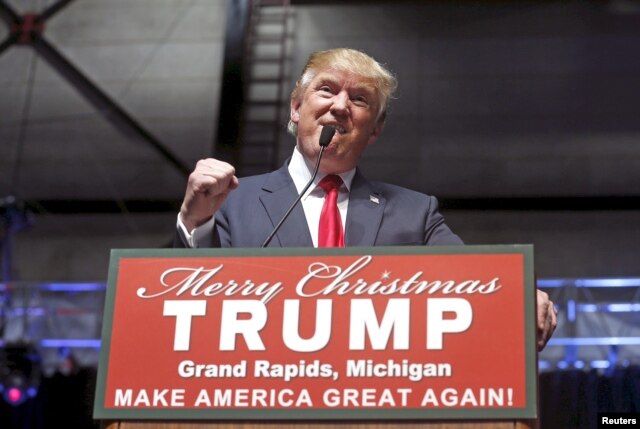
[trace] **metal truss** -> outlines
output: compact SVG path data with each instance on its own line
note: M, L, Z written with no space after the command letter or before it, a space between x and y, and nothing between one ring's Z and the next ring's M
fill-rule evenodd
M121 132L138 138L150 146L183 175L187 177L191 169L174 154L163 143L122 107L102 90L86 75L60 52L44 35L46 23L74 0L59 0L39 13L32 12L20 15L9 6L4 0L0 0L0 19L6 23L9 29L9 34L0 44L0 55L15 45L29 46L104 116Z

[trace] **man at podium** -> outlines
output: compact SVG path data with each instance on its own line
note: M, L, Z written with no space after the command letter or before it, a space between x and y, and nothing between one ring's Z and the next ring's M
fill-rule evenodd
M177 222L176 247L319 247L421 245L462 245L462 240L446 225L435 197L390 184L367 180L357 167L363 151L377 140L384 126L387 108L397 85L396 79L389 70L365 53L353 49L340 48L312 53L291 95L289 131L297 139L292 155L282 167L272 173L237 179L233 165L211 158L199 161L189 177L186 191ZM538 349L543 348L556 327L556 312L546 292L538 291L537 300ZM301 200L287 213L298 196Z

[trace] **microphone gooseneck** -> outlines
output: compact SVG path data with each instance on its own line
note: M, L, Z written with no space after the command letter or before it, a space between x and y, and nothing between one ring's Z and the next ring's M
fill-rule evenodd
M323 126L319 140L320 150L314 169L312 176L304 188L276 226L263 243L261 247L263 248L267 247L281 226L301 199L313 182L318 172L321 159L325 149L328 146L336 132L335 127L329 126Z

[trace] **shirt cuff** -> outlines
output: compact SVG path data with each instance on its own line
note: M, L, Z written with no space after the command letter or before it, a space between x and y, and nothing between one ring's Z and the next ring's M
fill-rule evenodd
M189 232L181 219L180 214L178 214L177 221L177 227L180 233L180 236L185 246L192 248L204 248L211 247L212 241L213 230L215 226L215 217L213 216L206 222L190 231Z

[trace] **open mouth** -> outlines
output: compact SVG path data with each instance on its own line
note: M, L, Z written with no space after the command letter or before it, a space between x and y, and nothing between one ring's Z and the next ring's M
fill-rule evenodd
M347 132L345 127L338 124L325 124L325 126L329 126L334 127L339 134L344 134Z

